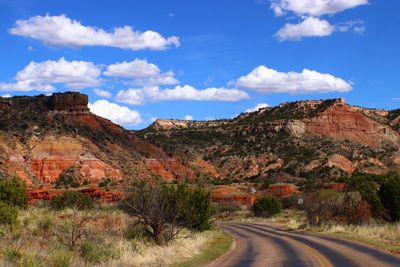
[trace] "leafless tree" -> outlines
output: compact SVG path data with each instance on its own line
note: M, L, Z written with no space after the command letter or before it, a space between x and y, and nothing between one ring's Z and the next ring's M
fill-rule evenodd
M122 200L125 211L137 218L137 223L143 226L145 231L149 234L157 245L162 245L167 243L179 234L185 226L184 222L180 221L180 211L183 209L178 205L183 205L177 197L171 193L173 192L166 184L151 183L147 181L138 181L133 183L131 187L129 187L128 192L129 197L125 200Z
M79 245L82 239L88 235L87 225L92 218L91 211L89 210L80 211L77 206L70 209L59 217L63 221L54 228L53 234L61 244L67 248L72 251Z

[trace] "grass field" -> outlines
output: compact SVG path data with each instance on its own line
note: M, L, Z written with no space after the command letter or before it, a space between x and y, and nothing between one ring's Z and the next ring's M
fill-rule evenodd
M25 210L20 210L17 226L11 227L0 226L0 266L18 266L37 267L54 266L58 267L81 266L168 266L180 263L178 266L198 266L219 256L228 248L232 239L218 230L212 230L199 233L185 230L173 241L165 246L157 246L147 237L131 228L136 219L113 207L104 206L87 213L81 210L77 215L71 210L56 211L48 208L29 207ZM75 219L79 222L81 218L85 218L85 223L80 227L83 233L72 249L68 249L71 231L76 225Z

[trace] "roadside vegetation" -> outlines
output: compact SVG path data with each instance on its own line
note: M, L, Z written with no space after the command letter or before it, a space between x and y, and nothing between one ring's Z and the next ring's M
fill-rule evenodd
M315 232L350 239L367 243L376 247L400 254L400 172L390 172L383 175L376 175L362 174L341 179L346 185L343 189L338 190L326 189L312 190L282 199L278 199L271 196L262 196L257 198L250 213L241 212L235 207L226 206L218 209L219 218L225 220L235 220L245 222L274 222L279 223L290 229ZM304 201L299 205L297 201L300 197ZM280 207L284 207L282 213Z
M200 187L193 188L183 184L174 185L162 183L136 182L127 191L128 198L119 205L102 204L81 193L67 190L62 194L53 198L51 202L39 202L34 206L27 206L28 198L24 184L17 178L0 179L0 266L159 266L167 266L182 263L176 266L189 266L184 262L208 262L219 256L228 249L231 243L230 237L217 230L213 230L211 222L212 208L208 191Z

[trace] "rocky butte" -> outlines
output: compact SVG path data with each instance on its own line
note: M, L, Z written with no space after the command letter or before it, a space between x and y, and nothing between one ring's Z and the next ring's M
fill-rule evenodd
M170 157L160 149L110 121L92 114L88 108L88 96L79 93L71 92L69 93L59 93L49 96L0 98L0 172L20 177L30 186L45 184L53 186L62 175L70 176L79 183L97 184L107 178L119 183L124 183L131 177L141 176L142 177L161 176L167 179L176 179L180 177L190 177L191 171L177 160Z

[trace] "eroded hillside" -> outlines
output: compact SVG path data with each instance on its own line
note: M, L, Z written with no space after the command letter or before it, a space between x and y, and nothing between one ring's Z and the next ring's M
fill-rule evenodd
M177 160L170 157L160 149L110 121L90 113L88 106L88 96L77 93L63 93L49 96L0 98L0 172L21 177L30 185L45 183L54 184L63 172L72 173L82 184L85 180L90 184L96 184L106 178L119 182L126 182L129 178L142 177L161 176L166 179L174 179L192 176L192 171L184 166Z
M252 113L244 113L232 120L207 121L199 122L172 120L158 120L146 129L137 133L147 140L160 147L170 155L177 158L195 171L198 178L267 179L282 182L295 182L308 178L329 179L359 172L377 174L400 167L400 155L399 112L363 108L349 105L342 98L323 101L302 101L282 104L271 108L264 108Z

